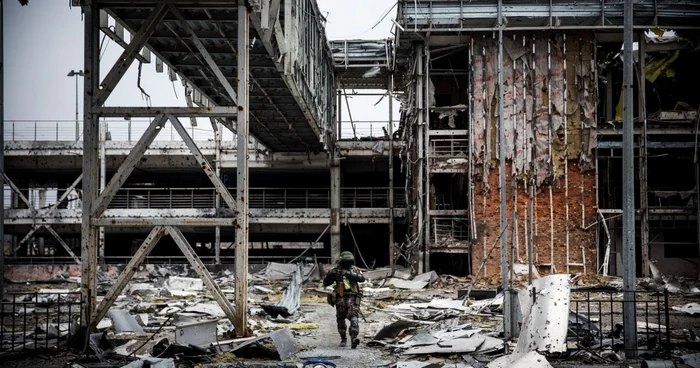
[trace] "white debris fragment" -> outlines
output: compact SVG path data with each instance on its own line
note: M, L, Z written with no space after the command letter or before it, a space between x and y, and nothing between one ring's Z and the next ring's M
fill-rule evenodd
M498 358L487 365L487 368L552 368L551 363L550 365L546 358L535 351L533 351L526 353L516 353Z
M672 309L678 311L684 312L689 314L692 315L696 314L700 314L700 304L696 303L689 303L682 306L673 306Z
M569 275L563 274L561 275L551 275L533 281L532 285L521 291L518 295L524 319L523 325L515 352L523 353L536 350L537 351L554 353L567 351L566 341L568 326L568 322L570 295ZM533 305L532 291L536 292L536 300Z
M203 280L196 278L191 278L175 276L171 276L165 281L164 286L165 288L172 293L174 290L187 291L203 291Z

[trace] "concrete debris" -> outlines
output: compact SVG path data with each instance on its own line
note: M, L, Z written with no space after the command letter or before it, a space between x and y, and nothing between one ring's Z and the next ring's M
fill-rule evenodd
M520 353L504 356L493 361L485 367L489 368L553 368L551 366L545 357L535 351L533 351L526 353Z
M700 368L700 353L694 353L696 354L692 354L684 355L680 357L684 364L694 368Z
M465 353L474 352L483 344L485 340L479 336L475 336L471 338L464 338L441 341L435 344L428 346L423 346L413 347L405 351L404 354L409 355L436 354L442 354Z
M244 358L260 358L261 353L263 358L273 358L281 360L285 360L297 352L297 348L291 330L287 329L283 329L262 335L238 345L229 351L239 357Z
M434 283L435 282L439 279L439 277L435 271L431 271L431 272L420 274L415 276L412 280L413 281L426 281L430 284Z
M118 332L132 332L143 333L144 331L143 327L141 327L134 317L130 315L127 311L115 309L111 309L107 312L110 319L111 319L115 329Z
M129 363L129 364L122 366L122 368L148 368L146 367L155 368L174 368L176 367L175 363L173 359L149 358L147 359L143 359Z
M696 303L689 303L682 306L673 306L672 309L678 311L684 312L687 313L691 315L700 314L700 304Z
M164 283L164 288L171 292L176 291L203 291L204 288L202 279L197 278L193 278L174 276L170 276Z
M429 281L410 281L393 278L388 281L388 284L400 289L413 290L419 290L424 288L428 285Z
M649 260L649 267L653 278L640 281L639 285L649 290L661 292L667 291L672 294L681 294L685 296L695 296L700 295L700 287L698 287L697 280L682 279L674 276L667 276L662 274L658 268L656 260Z

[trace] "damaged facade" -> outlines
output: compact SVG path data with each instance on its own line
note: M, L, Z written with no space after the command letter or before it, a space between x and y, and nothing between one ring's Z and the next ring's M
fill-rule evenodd
M396 88L403 88L400 132L403 148L409 230L405 247L411 250L414 268L438 269L460 257L474 274L483 261L485 274L500 274L499 237L505 237L514 262L528 262L530 246L534 265L544 272L621 274L621 232L622 6L599 13L601 2L594 1L555 16L527 17L536 6L517 4L503 11L508 23L504 28L502 63L504 142L499 142L498 41L495 4L430 3L399 3L398 18L402 27L396 30ZM638 276L649 275L648 263L654 259L666 273L689 277L698 274L697 195L693 145L698 104L691 87L699 80L694 68L696 32L690 30L677 32L664 30L687 27L688 19L666 17L651 26L641 12L635 12L635 113L637 229ZM506 159L505 188L499 187L499 147L502 143ZM500 231L500 191L506 191L507 229ZM554 2L553 8L564 7L566 2Z

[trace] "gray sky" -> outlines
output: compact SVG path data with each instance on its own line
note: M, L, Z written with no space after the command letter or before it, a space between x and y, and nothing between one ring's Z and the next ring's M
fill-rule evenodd
M22 7L17 0L5 0L4 4L5 98L5 120L73 120L75 116L75 80L65 75L71 70L83 69L83 25L79 8L70 9L67 1L30 0L29 5ZM330 39L354 38L377 39L390 37L391 19L395 17L395 9L379 24L372 28L396 0L358 0L351 2L332 0L318 0L321 11L327 18L327 34ZM155 62L143 66L142 85L151 98L152 106L185 106L182 84L175 81L175 92L166 72L161 74L155 72ZM106 105L133 106L145 106L146 102L136 86L138 62L135 62L107 101ZM386 99L376 107L370 102L357 99L351 103L354 120L377 120L386 119L387 111ZM101 71L103 77L123 50L107 38L101 61ZM68 122L60 126L68 135L74 130ZM82 98L82 78L79 82L79 98ZM115 126L110 124L110 130L121 136L124 132L114 132ZM82 120L82 100L79 104L80 118ZM199 124L202 130L208 128L203 124Z

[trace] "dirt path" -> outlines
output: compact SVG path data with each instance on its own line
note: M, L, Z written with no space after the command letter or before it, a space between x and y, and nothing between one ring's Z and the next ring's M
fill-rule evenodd
M338 367L376 367L387 366L395 361L391 356L385 355L383 349L367 347L365 343L369 340L364 337L369 331L370 335L376 327L360 321L360 329L361 345L356 349L351 349L349 345L345 347L339 347L340 337L336 329L335 314L335 309L326 304L303 304L302 309L307 321L319 323L319 330L312 330L311 336L303 336L299 338L299 342L309 349L298 353L297 357L303 360L310 357L335 357L330 359L336 363Z

